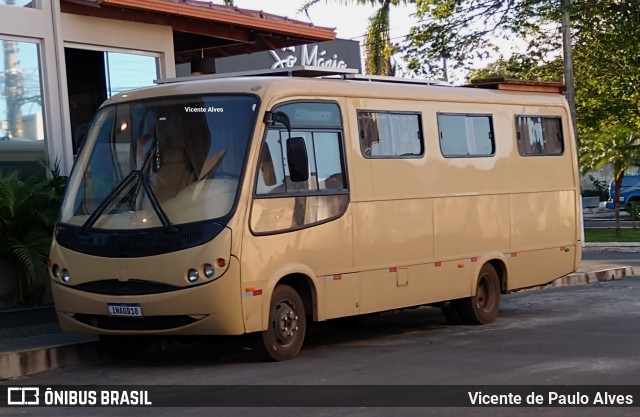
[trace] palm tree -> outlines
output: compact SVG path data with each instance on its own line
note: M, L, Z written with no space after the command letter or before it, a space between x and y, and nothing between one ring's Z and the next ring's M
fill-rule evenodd
M584 171L591 169L600 170L604 165L609 164L612 166L614 175L614 204L616 228L615 229L616 236L620 236L620 216L619 199L622 182L625 172L632 166L640 165L640 131L629 127L615 127L596 134L588 135L582 138L580 145L581 154L580 157L580 165Z
M338 0L339 3L347 4L354 3L360 5L366 5L379 6L379 8L369 19L369 24L365 39L365 71L370 74L375 75L394 75L394 68L391 63L391 57L396 47L391 42L389 34L390 25L389 21L390 7L402 4L415 3L415 0ZM310 7L321 0L307 0L299 10L307 12Z

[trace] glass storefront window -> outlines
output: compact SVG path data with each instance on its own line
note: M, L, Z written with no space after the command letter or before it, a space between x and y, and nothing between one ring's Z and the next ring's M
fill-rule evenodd
M0 60L0 169L5 172L15 169L30 171L39 167L39 161L44 160L45 150L44 141L45 135L42 100L42 89L39 53L39 47L37 43L5 39L0 39L3 56Z
M37 0L0 0L0 6L13 6L22 7L33 8L37 8Z
M151 56L131 54L129 53L105 52L105 64L107 88L107 99L118 93L134 89L153 85L153 81L157 78L157 58Z

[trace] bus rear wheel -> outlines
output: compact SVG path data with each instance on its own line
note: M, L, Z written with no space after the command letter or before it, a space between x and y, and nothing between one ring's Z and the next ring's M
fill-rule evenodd
M255 335L254 349L261 359L272 361L283 361L292 359L298 355L304 341L306 330L306 315L303 302L296 290L287 285L278 285L274 290L270 305L268 329Z
M498 274L494 267L490 264L485 264L480 271L477 282L476 294L474 296L456 301L456 310L460 315L463 322L469 324L488 324L494 321L497 317L500 305L500 279Z

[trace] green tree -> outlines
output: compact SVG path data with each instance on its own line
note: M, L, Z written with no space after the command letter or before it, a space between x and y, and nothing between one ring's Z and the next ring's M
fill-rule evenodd
M533 57L545 57L548 52L559 48L559 40L557 36L547 36L544 42L537 40L541 33L557 34L549 23L560 22L560 11L557 0L427 0L416 0L416 15L420 20L419 24L411 29L408 38L408 45L403 49L409 69L415 73L432 77L442 77L441 59L446 59L449 65L456 69L469 68L478 60L495 58L500 54L496 43L496 38L521 39L529 39L529 54Z
M481 1L461 0L417 0L418 14L425 20L412 30L412 38L405 55L414 71L426 73L439 70L440 57L445 57L460 68L470 65L472 60L483 57L500 58L494 63L479 71L471 72L470 77L486 76L490 74L542 80L562 80L562 66L559 24L562 11L558 0L512 0L508 1L488 0ZM595 135L617 126L627 126L640 129L640 44L636 41L640 36L640 0L584 0L571 2L573 59L574 63L578 136ZM516 54L508 59L501 58L495 47L492 36L503 36L529 42L526 53Z
M622 181L627 170L634 165L640 165L640 133L635 127L623 126L617 126L606 129L597 134L586 135L581 142L580 162L583 170L594 169L601 169L604 165L608 164L612 165L614 177L614 203L616 227L615 232L618 237L620 234L620 215L619 200Z
M377 75L393 75L395 70L391 62L391 57L397 48L391 41L389 33L390 25L389 15L391 6L396 6L402 4L414 3L416 0L337 0L339 3L364 5L379 6L376 12L370 17L365 40L365 70L368 74ZM321 0L307 0L300 9L300 11L306 11Z
M557 81L562 79L563 75L563 63L561 59L555 59L550 62L542 64L535 59L525 54L514 54L507 60L501 58L481 69L471 70L467 76L467 82L476 79L482 79L503 77L527 80L548 81Z

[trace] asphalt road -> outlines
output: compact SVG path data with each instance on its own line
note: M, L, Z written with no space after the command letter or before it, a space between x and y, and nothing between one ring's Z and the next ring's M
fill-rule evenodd
M584 248L582 253L583 265L608 265L631 266L636 268L640 268L640 252L635 248L606 248ZM640 273L640 269L636 269L636 273Z
M326 386L375 384L384 385L478 385L495 385L508 386L536 384L557 387L565 384L592 385L604 390L610 385L640 385L640 276L612 282L518 293L504 296L498 321L487 326L454 326L446 324L438 308L425 308L353 320L341 320L322 323L312 328L305 347L297 359L282 363L261 363L256 361L250 351L238 346L241 338L221 345L209 343L174 347L139 361L106 361L54 370L8 382L2 385L113 384L205 385L208 390L197 389L193 399L216 392L210 385L279 385L294 396L298 385ZM327 407L291 408L286 400L278 407L206 408L26 408L0 409L0 415L76 416L165 415L208 416L390 416L563 416L638 416L639 408L383 408L367 407L365 402L354 408ZM635 386L634 402L640 406L640 387Z
M588 220L584 219L584 228L615 228L615 220ZM620 221L620 228L633 228L633 222L629 220ZM640 228L640 222L636 222L636 227Z

